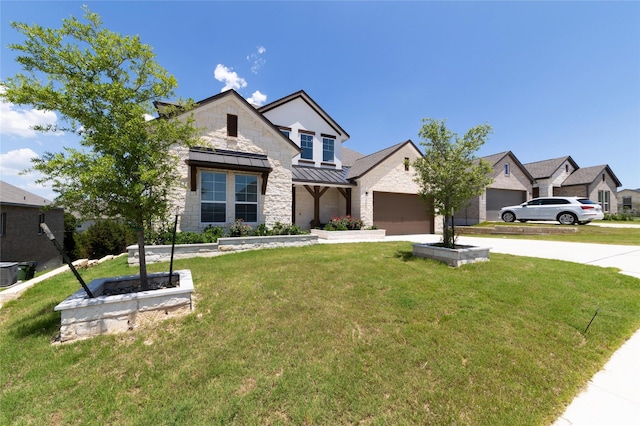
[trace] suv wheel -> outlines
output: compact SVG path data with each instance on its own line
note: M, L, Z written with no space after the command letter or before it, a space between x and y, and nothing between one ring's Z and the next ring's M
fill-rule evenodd
M508 212L503 213L502 216L503 221L508 222L513 222L515 221L515 217L514 213L508 211Z
M576 223L577 221L577 217L572 213L568 212L564 212L560 214L559 214L557 218L557 219L561 224L566 225L572 225Z

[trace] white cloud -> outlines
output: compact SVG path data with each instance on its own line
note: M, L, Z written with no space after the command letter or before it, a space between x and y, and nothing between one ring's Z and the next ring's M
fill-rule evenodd
M143 114L143 116L145 120L146 121L150 121L154 119L155 117L149 114L145 114L147 113Z
M39 155L28 147L15 150L9 151L0 155L0 174L3 180L10 184L30 192L41 196L49 200L53 200L56 195L49 183L39 184L35 181L42 178L42 174L35 171L30 171L26 173L21 173L32 166L31 159Z
M266 52L266 48L262 46L258 46L255 53L251 53L251 54L247 56L247 60L252 63L251 70L256 75L258 72L267 61L262 57Z
M262 106L266 100L268 96L263 94L259 91L257 91L253 93L251 97L246 99L251 105L258 106Z
M36 152L28 148L20 148L22 149L13 150L3 154L0 154L0 175L5 176L17 176L22 171L28 169L32 166L31 159L39 156Z
M243 88L247 86L246 80L238 76L238 74L230 69L219 63L214 70L214 75L215 79L225 84L221 91L222 92L231 89L237 90Z
M54 112L25 108L20 108L13 104L0 99L0 134L17 136L19 137L32 138L37 136L37 132L33 130L33 126L38 125L57 124L57 116ZM4 92L4 88L1 88L0 91Z

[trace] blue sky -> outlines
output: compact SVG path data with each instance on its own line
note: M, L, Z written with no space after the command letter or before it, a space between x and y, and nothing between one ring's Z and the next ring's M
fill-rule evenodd
M118 1L0 1L0 80L20 71L7 44L21 41L20 35L8 25L12 20L58 28L65 17L82 15L82 3L101 16L105 27L125 35L137 34L154 48L159 63L178 79L177 96L200 100L220 92L225 86L236 88L243 96L264 104L303 89L352 136L344 146L368 154L411 138L418 145L422 117L446 118L449 127L461 135L474 125L489 123L495 132L477 154L482 156L510 150L524 163L570 155L582 168L608 163L625 188L640 188L640 2L498 2L310 2ZM19 176L16 171L29 167L29 158L45 151L57 152L78 142L68 135L46 136L33 134L27 126L56 117L16 105L1 104L0 117L1 179L50 199L55 195L50 189L33 186L34 175Z

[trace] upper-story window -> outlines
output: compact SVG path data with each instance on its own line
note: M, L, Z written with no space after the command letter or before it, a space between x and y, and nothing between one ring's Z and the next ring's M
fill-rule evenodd
M334 151L335 139L326 137L323 137L323 161L333 162L334 160Z
M301 133L300 135L301 153L301 159L306 159L313 160L313 135Z
M280 132L288 138L290 138L290 136L291 128L287 127L283 127L281 126L277 128L279 128Z
M510 167L508 163L505 163L504 166L504 174L505 176L509 176L510 174Z

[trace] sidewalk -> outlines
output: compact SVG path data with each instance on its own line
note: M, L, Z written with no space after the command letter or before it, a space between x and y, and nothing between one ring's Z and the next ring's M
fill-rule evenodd
M637 330L614 354L602 369L589 382L585 390L575 397L564 413L552 426L589 425L611 426L615 425L640 426L640 330ZM499 253L569 261L590 265L619 268L621 273L640 279L640 246L632 246L525 240L498 238L485 238L461 236L458 241L461 244L489 246L493 253ZM440 235L415 235L387 236L383 241L408 241L418 243L431 243L440 241ZM330 243L326 240L318 240L322 243Z

